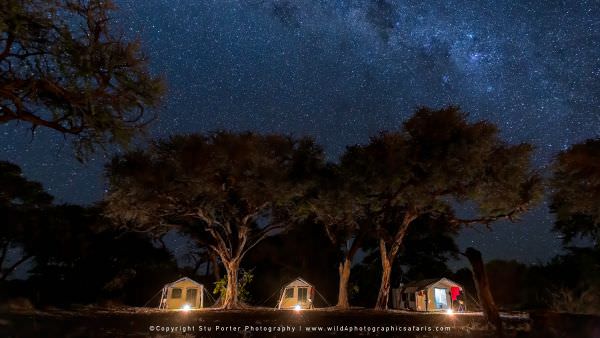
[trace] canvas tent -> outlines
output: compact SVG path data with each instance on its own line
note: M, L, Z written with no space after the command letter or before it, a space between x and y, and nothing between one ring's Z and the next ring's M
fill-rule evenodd
M313 304L315 297L316 290L313 285L299 277L281 288L279 300L277 304L277 309L312 309L314 305Z
M163 287L160 301L159 308L164 309L185 309L204 308L204 289L203 285L187 277L182 278L169 284L167 284Z
M408 309L416 311L436 311L459 310L459 305L464 311L464 301L461 305L462 294L464 290L462 286L446 278L437 278L433 279L428 279L412 282L392 290L392 307L399 309Z

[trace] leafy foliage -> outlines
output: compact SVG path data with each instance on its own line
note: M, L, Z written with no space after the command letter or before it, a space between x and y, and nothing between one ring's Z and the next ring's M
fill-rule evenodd
M401 282L413 281L430 278L435 278L441 276L447 276L451 273L446 264L451 258L457 258L459 250L454 238L458 235L458 229L450 224L442 218L421 217L416 219L414 224L409 228L405 237L396 262L398 276Z
M405 122L401 131L380 133L366 145L350 147L342 158L342 165L354 172L352 185L368 187L367 199L363 202L369 207L379 241L379 249L384 267L380 294L376 307L385 308L387 304L391 266L399 250L409 227L415 220L424 215L445 219L449 226L488 224L499 219L513 219L540 199L542 193L540 176L531 169L532 148L529 144L508 145L499 138L497 129L493 124L483 121L472 123L467 120L467 115L455 107L451 106L437 110L433 110L425 107L418 109L412 117ZM458 217L455 206L470 203L472 218Z
M511 218L541 197L540 177L531 170L532 147L527 144L509 145L500 140L496 126L487 122L468 123L467 115L454 106L438 110L421 108L406 122L401 132L387 132L373 138L368 145L351 147L342 160L361 174L353 176L366 181L371 188L378 210L400 208L399 215L428 213L455 217L450 201L463 202L469 201L476 204L479 217L472 221L483 223L502 217ZM463 219L454 218L455 223L470 223Z
M0 279L6 279L22 264L33 256L32 252L38 243L35 235L43 218L43 212L52 205L53 197L45 192L41 184L27 179L23 175L21 170L17 165L4 161L0 161L0 218L3 222L0 226ZM7 263L9 249L20 248L23 252L22 256L15 262Z
M53 199L52 196L45 192L41 184L37 182L27 180L23 175L20 167L12 163L5 161L0 161L0 207L20 208L24 209L39 208L51 204Z
M324 226L325 232L333 245L339 248L342 254L342 260L346 257L352 258L353 254L360 248L362 238L369 230L369 211L368 206L365 202L369 192L369 187L359 184L360 180L352 176L361 174L353 171L342 163L338 164L330 164L318 173L316 189L313 190L305 209L302 209L300 215L308 216ZM348 244L357 239L355 246Z
M372 228L372 223L369 218L369 206L364 202L367 195L368 187L352 183L358 181L352 179L353 172L341 164L330 164L318 173L316 180L318 183L310 197L305 209L301 208L299 215L322 225L329 241L338 252L338 259L339 287L337 307L346 309L350 307L347 287L354 257L362 247Z
M567 150L560 153L556 158L553 165L553 176L550 182L552 193L551 212L556 214L555 230L564 234L564 240L566 244L578 236L586 237L594 241L596 246L600 246L600 138L573 145Z
M133 233L123 234L110 227L107 220L101 215L101 209L96 207L85 207L69 205L59 205L45 211L43 220L30 235L36 246L30 251L34 256L34 265L30 273L30 279L43 294L41 302L63 304L70 302L88 302L116 298L128 303L142 304L165 283L177 276L177 264L166 249L155 247L146 237Z
M18 267L27 267L27 281L25 290L14 290L6 293L3 297L25 294L38 304L68 304L72 302L90 302L105 297L119 297L124 301L138 304L147 300L148 287L152 293L170 278L166 274L174 272L176 265L166 250L154 247L148 239L136 234L122 234L111 228L98 207L84 207L73 205L57 205L52 203L53 197L45 192L41 184L25 178L17 165L7 162L0 162L0 256L2 288L20 284L11 278ZM9 262L10 251L15 257Z
M147 58L140 52L139 41L128 41L111 28L111 12L116 9L111 1L89 0L61 0L57 1L35 0L5 0L0 3L0 122L21 121L31 124L33 130L40 126L50 128L67 135L75 136L77 155L81 158L97 147L109 143L128 144L136 133L150 120L145 112L145 107L155 107L163 91L163 80L149 74Z
M202 245L206 245L218 254L228 273L228 277L237 281L237 270L242 259L249 250L266 238L283 231L291 225L288 215L300 205L305 191L311 183L309 176L323 164L322 151L309 139L296 140L280 135L259 135L251 133L238 134L225 132L219 132L209 135L175 136L168 140L157 142L148 150L128 153L113 160L107 170L110 181L110 190L107 200L106 214L126 229L154 234L160 234L175 228L188 233ZM232 285L231 292L236 292Z
M254 275L251 271L245 270L241 270L241 275L239 280L237 284L238 290L238 295L241 302L247 302L251 300L251 295L249 289L250 284L254 279ZM227 287L228 279L224 277L219 280L215 282L215 287L213 291L213 294L219 295L221 299L225 298Z
M556 256L546 263L526 264L513 260L493 260L487 263L486 267L494 299L501 309L526 310L532 309L551 308L561 311L579 308L576 312L598 313L598 303L594 301L594 292L597 292L597 285L600 285L600 250L593 248L572 248L566 248L566 253ZM464 286L469 294L468 300L476 294L471 273L467 268L458 270L451 278ZM474 303L471 309L476 308Z

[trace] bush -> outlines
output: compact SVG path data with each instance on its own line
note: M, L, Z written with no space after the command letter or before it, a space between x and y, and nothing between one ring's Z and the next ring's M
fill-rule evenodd
M238 296L240 301L245 302L249 302L251 298L248 289L249 284L251 283L254 277L251 271L240 270L240 276L238 284ZM227 287L227 281L226 276L215 282L215 288L212 293L219 295L220 299L224 299Z
M551 305L552 310L559 312L587 314L600 314L600 287L596 286L592 286L580 292L569 289L563 288L553 293L553 297Z

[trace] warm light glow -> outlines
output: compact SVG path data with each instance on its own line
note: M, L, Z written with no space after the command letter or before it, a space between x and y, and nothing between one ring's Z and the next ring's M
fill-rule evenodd
M181 309L184 311L189 311L191 308L192 307L188 304L184 304Z
M452 309L448 309L446 312L446 314L451 315L453 314L453 310Z
M298 304L296 304L294 308L295 311L300 311L302 309L300 305Z

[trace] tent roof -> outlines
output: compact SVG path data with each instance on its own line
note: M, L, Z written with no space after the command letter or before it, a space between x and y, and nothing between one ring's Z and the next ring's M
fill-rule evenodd
M307 285L311 287L313 287L313 285L309 283L300 277L298 277L293 280L285 285L284 288L285 288L296 282L299 282L303 284Z
M178 283L186 280L191 282L200 286L204 286L203 285L195 281L188 277L183 277L173 282L169 283L166 284L165 287L169 287L174 285Z
M433 284L437 283L438 282L443 281L449 284L455 284L459 286L461 285L457 283L450 280L446 278L433 278L431 279L425 279L408 283L404 285L403 289L413 288L416 290L420 290L425 289Z

